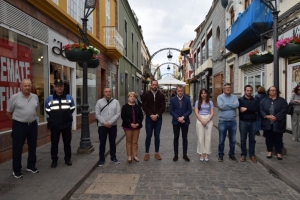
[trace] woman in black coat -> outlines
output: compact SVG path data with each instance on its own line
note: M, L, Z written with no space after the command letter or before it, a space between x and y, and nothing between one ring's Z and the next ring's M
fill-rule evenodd
M128 95L128 103L124 105L123 106L121 112L122 126L125 132L126 138L126 148L128 159L128 163L132 163L132 155L133 157L134 161L139 162L139 160L137 156L138 146L138 141L140 130L142 127L143 117L143 113L141 107L135 103L135 98L136 100L137 96L134 92L129 92Z
M286 100L279 96L279 91L275 86L271 86L267 92L267 96L260 103L260 115L262 120L261 123L261 129L264 130L264 135L266 139L266 144L268 153L266 157L271 160L272 156L273 147L275 144L275 148L277 153L277 159L282 161L283 134L286 130L286 122L287 104Z

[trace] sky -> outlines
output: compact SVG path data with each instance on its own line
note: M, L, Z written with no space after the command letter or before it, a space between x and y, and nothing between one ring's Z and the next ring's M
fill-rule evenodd
M151 55L160 49L172 47L173 48L182 49L184 44L196 38L196 34L195 29L202 23L210 8L213 0L128 0L129 4L136 14L143 31L143 37L146 44ZM168 52L167 50L160 52L153 57L152 62L154 64L160 64L168 62L167 56ZM173 57L171 61L178 64L179 51L172 51ZM163 65L160 69L162 74L169 73L171 72L167 70L167 65Z

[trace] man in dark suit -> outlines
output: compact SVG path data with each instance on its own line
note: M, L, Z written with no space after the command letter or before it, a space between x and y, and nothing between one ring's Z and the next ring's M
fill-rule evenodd
M173 160L175 163L178 159L178 144L180 132L180 128L182 133L183 159L189 162L190 160L187 155L187 150L188 142L187 140L188 130L190 122L189 115L191 114L192 110L190 99L186 96L184 94L184 90L183 86L177 86L176 90L177 96L172 97L170 101L170 113L173 117L172 120L174 136L174 155L175 153Z

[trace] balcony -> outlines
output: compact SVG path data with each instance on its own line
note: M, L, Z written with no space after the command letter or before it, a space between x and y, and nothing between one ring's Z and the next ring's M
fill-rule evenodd
M265 4L261 3L261 0L253 0L249 7L241 14L237 18L230 28L227 29L227 36L225 46L228 50L236 54L238 54L242 52L256 44L261 41L260 34L264 33L272 28L273 19L271 10L267 8Z
M209 58L196 70L195 74L197 75L204 72L205 71L209 70L207 69L212 69L212 62L211 58Z
M116 29L115 27L109 26L105 26L104 28L103 26L104 34L104 44L109 48L117 48L123 55L124 48L123 43L123 39Z

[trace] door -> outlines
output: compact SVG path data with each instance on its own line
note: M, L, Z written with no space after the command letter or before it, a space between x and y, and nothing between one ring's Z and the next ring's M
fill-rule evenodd
M213 102L215 107L217 107L217 99L218 95L222 94L223 77L223 73L221 73L219 74L214 76L214 83L213 88L214 86Z

